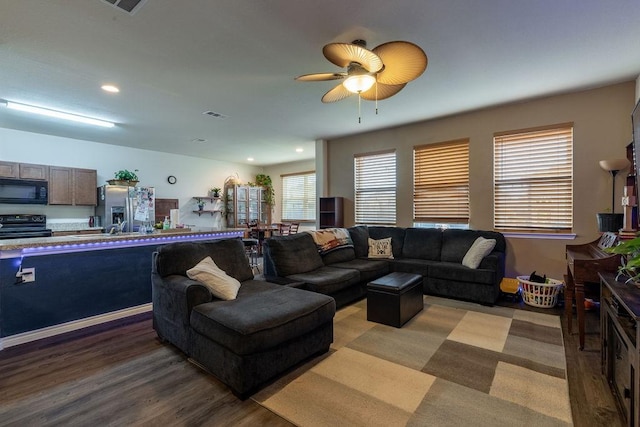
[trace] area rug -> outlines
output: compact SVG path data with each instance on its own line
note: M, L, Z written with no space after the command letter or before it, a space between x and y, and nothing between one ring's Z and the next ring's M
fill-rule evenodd
M400 329L366 321L366 300L337 311L334 323L334 340L330 352L301 366L253 396L253 400L296 425L303 426L534 426L571 426L572 422L566 375L566 362L559 316L503 307L490 307L428 296L424 296L424 310Z

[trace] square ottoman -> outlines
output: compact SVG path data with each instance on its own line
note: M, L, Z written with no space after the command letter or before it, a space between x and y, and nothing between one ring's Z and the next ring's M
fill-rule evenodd
M423 309L422 275L402 272L394 272L377 279L367 284L367 320L395 327L401 327Z

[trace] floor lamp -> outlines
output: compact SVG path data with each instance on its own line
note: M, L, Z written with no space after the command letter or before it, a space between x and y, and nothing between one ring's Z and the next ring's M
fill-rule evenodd
M603 213L598 213L598 219L599 231L604 232L608 231L617 232L622 226L623 214L615 214L615 179L618 172L627 168L630 164L629 160L625 158L621 159L601 160L599 163L601 168L610 173L612 178L612 203L611 214Z

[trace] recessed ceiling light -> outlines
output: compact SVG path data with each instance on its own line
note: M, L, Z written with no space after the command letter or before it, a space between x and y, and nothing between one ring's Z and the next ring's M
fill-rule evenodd
M297 148L294 150L298 153L301 153L305 150L302 148Z
M116 86L108 84L104 84L106 85L102 85L101 87L104 91L112 93L119 93L120 91L120 89Z
M247 161L252 162L255 160L253 159L255 158L249 157L248 156Z

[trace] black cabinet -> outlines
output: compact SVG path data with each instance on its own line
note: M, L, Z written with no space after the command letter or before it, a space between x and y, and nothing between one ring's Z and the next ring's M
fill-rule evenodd
M343 197L321 197L319 200L319 228L344 227L343 212Z

